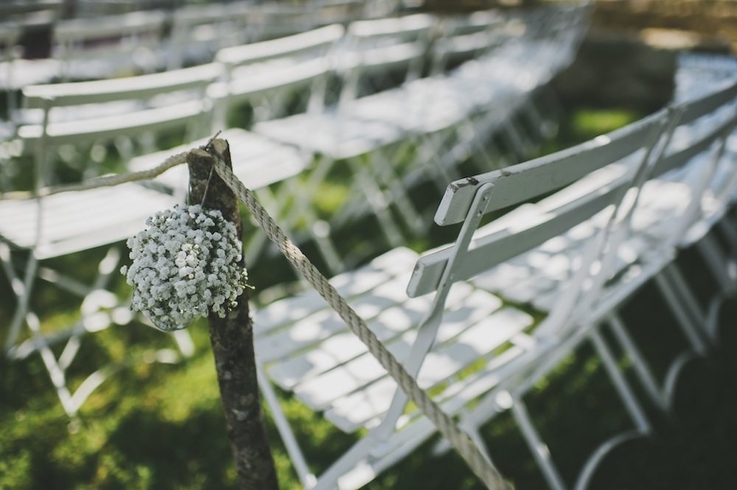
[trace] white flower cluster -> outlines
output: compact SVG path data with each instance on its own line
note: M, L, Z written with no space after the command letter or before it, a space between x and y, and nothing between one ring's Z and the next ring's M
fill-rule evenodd
M131 309L145 313L157 328L167 331L182 329L196 317L206 317L211 310L223 318L246 286L247 274L245 269L239 266L242 246L234 225L223 218L219 210L203 210L200 205L184 206L178 205L171 209L159 212L147 220L148 228L128 240L127 245L131 249L130 258L134 261L130 267L122 266L121 273L127 276L127 283L135 288Z

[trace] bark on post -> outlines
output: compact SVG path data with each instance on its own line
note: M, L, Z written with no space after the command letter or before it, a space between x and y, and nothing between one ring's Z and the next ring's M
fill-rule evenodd
M237 300L237 306L223 319L211 313L208 319L210 336L226 423L226 427L234 457L240 488L244 490L278 490L278 485L274 463L266 435L260 401L253 344L253 326L249 311L248 295L246 290ZM205 208L221 210L224 218L235 224L240 237L241 227L237 198L213 169L213 157L194 151L188 159L190 177L189 204L202 204ZM228 166L232 166L228 142L216 138L206 150L211 155L217 154ZM243 258L240 265L245 266Z

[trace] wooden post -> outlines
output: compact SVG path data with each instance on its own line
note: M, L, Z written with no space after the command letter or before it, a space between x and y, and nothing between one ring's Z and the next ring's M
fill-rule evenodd
M208 316L209 330L228 435L233 453L241 490L279 490L274 463L266 435L260 400L253 343L253 326L249 311L248 294L245 290L237 301L237 306L223 319L212 313ZM237 198L213 169L213 155L217 154L228 166L232 167L228 143L221 139L215 139L206 150L210 156L206 156L201 152L192 152L188 159L190 177L189 204L202 204L204 208L220 210L225 219L235 224L240 236L242 230ZM240 265L246 267L243 258Z

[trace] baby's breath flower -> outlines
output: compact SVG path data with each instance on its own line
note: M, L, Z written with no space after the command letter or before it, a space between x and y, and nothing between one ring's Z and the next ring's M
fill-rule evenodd
M159 212L147 219L148 228L128 240L127 244L131 251L129 255L133 262L130 267L122 266L121 273L127 276L127 283L134 288L131 309L145 313L157 328L167 331L182 329L196 317L206 317L210 311L223 318L246 287L247 271L239 266L242 246L234 225L223 218L219 210L203 210L200 205L184 206L178 205L171 209Z

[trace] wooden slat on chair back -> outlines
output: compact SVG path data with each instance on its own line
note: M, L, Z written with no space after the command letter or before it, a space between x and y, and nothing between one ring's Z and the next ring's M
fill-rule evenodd
M542 197L573 183L611 164L618 164L629 157L638 156L645 157L645 151L654 144L670 113L664 110L625 128L569 149L507 168L452 183L448 188L436 215L436 222L443 225L457 223L465 218L478 191L482 186L493 185L488 197L487 213ZM632 180L632 168L604 185L597 181L588 192L557 209L543 209L528 214L520 213L517 219L486 236L472 240L468 251L461 250L462 257L456 260L452 281L468 279L529 250L563 233L612 205L616 205ZM453 245L425 255L418 261L408 287L409 297L415 297L434 291L438 286L446 264L451 254L457 252Z
M277 58L300 56L315 53L325 53L343 36L344 30L342 26L335 24L303 33L272 40L254 43L223 49L218 52L216 60L232 69L237 67L271 60Z
M433 28L437 25L435 17L427 14L417 14L400 17L376 20L356 21L348 26L346 38L337 62L338 69L343 75L343 85L339 99L341 107L362 95L388 88L383 81L390 71L405 71L403 81L407 82L419 77L423 70ZM379 86L366 90L367 75L376 75L380 77Z
M216 81L221 76L221 67L216 64L209 64L196 67L155 74L124 78L106 80L29 86L23 89L24 107L29 108L45 108L50 104L57 107L110 102L119 100L140 99L148 98L160 94L165 94L183 90L204 90L206 86Z
M18 135L24 143L24 153L36 152L37 164L40 169L44 166L49 147L66 144L91 144L102 141L112 141L120 137L156 134L164 130L182 128L188 131L187 138L201 137L211 129L210 113L213 105L207 103L207 88L220 77L221 67L215 63L197 67L151 75L98 81L48 85L28 86L23 91L25 107L29 109L42 109L44 113L43 122L21 125L18 129ZM68 113L65 117L56 117L52 110L59 108Z
M623 158L646 145L663 123L665 115L662 110L628 126L571 148L506 168L451 183L446 190L435 216L435 222L442 226L461 222L466 216L478 188L487 183L493 183L495 188L486 212L498 210L513 205L529 201L534 198L559 189L598 169Z

